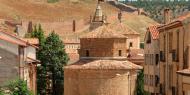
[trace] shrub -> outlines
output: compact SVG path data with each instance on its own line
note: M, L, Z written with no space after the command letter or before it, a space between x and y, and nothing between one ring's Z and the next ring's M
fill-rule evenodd
M26 81L20 80L14 80L16 81L12 81L6 86L7 90L11 91L10 92L10 95L32 95L32 94L28 89Z

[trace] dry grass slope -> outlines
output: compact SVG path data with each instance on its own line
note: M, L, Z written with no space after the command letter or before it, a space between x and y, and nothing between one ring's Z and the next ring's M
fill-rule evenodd
M86 18L93 14L94 13L94 9L96 6L96 0L79 0L79 2L78 3L74 2L76 3L72 2L77 0L60 0L60 2L54 3L47 3L46 0L0 0L0 18L17 19L32 19L46 21L52 20L50 21L59 20L71 19L73 18L77 19ZM107 14L111 13L112 12L116 12L117 10L117 9L107 4L103 4Z

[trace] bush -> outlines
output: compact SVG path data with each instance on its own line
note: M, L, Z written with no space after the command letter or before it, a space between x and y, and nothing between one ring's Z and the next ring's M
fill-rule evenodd
M32 94L28 89L26 81L20 80L14 80L16 81L11 81L10 84L9 83L6 87L6 89L10 91L10 93L8 94L13 95L32 95Z
M54 3L60 1L58 0L47 0L48 3Z

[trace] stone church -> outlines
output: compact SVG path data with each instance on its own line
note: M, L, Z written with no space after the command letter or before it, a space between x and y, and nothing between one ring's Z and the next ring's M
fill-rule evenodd
M64 95L134 95L138 71L142 69L142 67L132 63L132 62L127 61L126 42L126 36L125 36L114 31L110 29L109 25L104 25L84 35L80 38L80 43L81 47L79 51L80 59L79 61L73 64L64 67Z

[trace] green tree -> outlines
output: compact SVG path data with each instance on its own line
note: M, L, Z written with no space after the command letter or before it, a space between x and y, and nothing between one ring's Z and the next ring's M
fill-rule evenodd
M31 32L31 37L34 37L39 39L39 49L37 51L37 60L38 58L41 62L41 58L43 58L43 56L41 52L43 51L43 47L45 42L45 38L44 31L41 26L40 23L37 27L37 25L35 25L32 33ZM44 95L41 93L44 93L45 95L46 89L46 72L45 68L41 67L43 66L38 66L37 69L37 93Z
M36 25L35 24L34 29L32 33L31 32L31 37L35 37L39 39L39 43L40 49L42 45L43 47L45 40L45 38L44 31L41 26L41 24L39 24L38 29Z
M46 39L44 44L40 52L41 58L40 56L41 64L40 69L43 73L43 74L40 79L43 81L49 82L49 80L51 80L52 88L52 95L63 95L63 91L64 73L63 67L65 66L69 59L66 53L65 54L64 45L63 43L57 34L54 33L56 32L52 32ZM44 72L45 74L47 76L44 76ZM45 86L48 86L44 84L42 84Z
M144 90L144 72L143 74L144 71L143 70L139 72L137 77L137 81L136 84L137 82L136 89L136 95L147 95Z
M4 95L3 91L0 89L0 95Z

